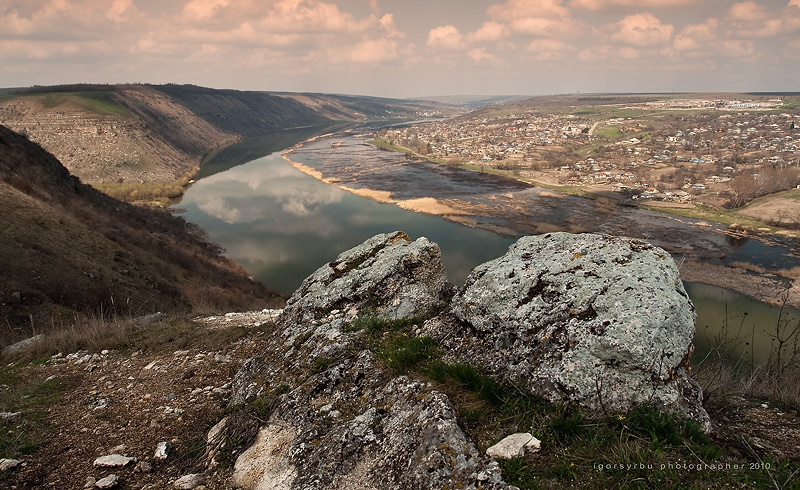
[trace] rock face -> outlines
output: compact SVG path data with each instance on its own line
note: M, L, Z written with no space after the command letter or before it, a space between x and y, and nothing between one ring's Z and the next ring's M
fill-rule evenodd
M477 267L457 295L446 282L438 246L423 238L412 243L403 232L379 235L346 252L308 277L288 302L260 356L245 363L233 382L231 404L260 407L259 419L264 420L253 445L236 459L233 485L251 489L440 488L511 489L502 479L498 464L483 454L461 429L449 398L426 383L393 373L374 349L375 335L354 320L365 315L391 320L414 319L416 334L437 337L444 359L481 365L496 377L518 383L552 400L573 403L592 411L624 411L636 403L650 403L703 422L707 421L696 387L684 374L691 346L694 313L670 256L662 250L636 240L590 235L555 234L521 239L504 257ZM210 441L225 441L224 432L242 426L233 415L215 427ZM210 449L212 459L223 450L221 446Z
M702 408L700 388L688 379L685 369L692 349L695 313L681 282L677 268L666 251L638 240L589 234L553 233L521 238L503 257L476 267L469 276L463 289L452 300L452 311L461 323L451 334L447 346L455 356L476 361L496 376L524 385L554 402L576 403L594 412L624 412L634 404L652 404L705 424L709 419Z
M277 319L277 332L260 357L246 364L234 380L233 403L269 399L273 407L267 425L261 429L254 445L239 457L235 465L234 485L255 489L443 488L448 485L463 488L508 488L500 478L499 471L462 432L448 398L420 382L390 373L370 350L360 348L366 332L348 329L349 322L363 310L390 319L420 317L446 305L447 285L438 246L423 238L412 243L404 233L381 234L340 255L336 261L322 267L308 278L289 301L283 315ZM221 430L233 425L230 419Z
M320 268L305 280L289 300L285 309L285 315L296 321L306 321L336 309L371 308L379 315L390 318L399 318L429 314L437 305L446 284L446 278L438 245L422 238L412 242L404 232L376 235L360 245L342 253L335 261Z

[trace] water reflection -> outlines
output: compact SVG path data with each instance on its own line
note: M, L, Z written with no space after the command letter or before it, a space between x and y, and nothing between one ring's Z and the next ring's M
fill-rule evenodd
M748 365L751 361L757 363L768 357L776 327L783 324L793 325L800 321L800 310L793 308L781 308L764 303L734 291L697 283L685 283L686 289L692 299L697 312L695 344L697 357L701 358L713 348L722 348L732 353Z
M187 192L181 204L186 210L186 219L199 225L208 232L212 240L225 248L228 255L243 265L256 279L285 294L293 292L304 278L321 265L334 259L339 253L360 243L375 234L399 230L405 231L413 238L424 236L440 245L450 281L460 285L474 266L502 255L514 240L484 230L468 228L437 217L419 214L356 196L306 176L289 165L276 153L201 180Z

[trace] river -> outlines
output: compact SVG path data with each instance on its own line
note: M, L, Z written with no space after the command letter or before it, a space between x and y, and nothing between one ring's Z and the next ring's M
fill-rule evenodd
M180 205L185 210L184 217L207 231L212 241L220 245L253 276L271 288L288 295L315 269L336 258L338 254L378 233L403 230L413 238L424 236L440 245L449 280L460 286L474 266L503 255L516 238L480 228L466 226L434 215L418 213L356 195L320 181L299 171L285 161L273 144L261 148L275 152L243 164L239 160L229 165L218 157L215 164L222 168L218 173L199 179L186 193ZM726 289L688 282L687 289L698 311L696 344L700 353L722 343L732 346L743 357L763 358L770 345L770 333L778 321L779 309ZM495 202L489 196L500 191L492 181L472 180L465 174L431 176L418 173L419 169L409 166L402 182L395 182L398 197L412 199L423 195L420 186L438 185L454 197L479 196L489 204ZM332 153L354 165L361 165L361 175L392 180L393 164L368 165L359 147L349 160L342 144L330 151L330 141L322 140L304 146L304 160L329 158ZM552 220L568 219L573 210L588 220L587 204L571 197L556 200L558 205L547 204L544 211ZM645 220L656 235L656 245L665 236L688 236L691 232L681 227L682 221L656 215L657 219ZM731 247L741 260L770 261L778 252L768 245L739 243ZM713 249L726 239L710 232L705 236L693 237ZM749 340L732 345L729 341L735 333L750 336ZM225 152L239 159L253 153L239 151L234 147ZM800 310L788 309L784 321L800 317ZM380 158L399 158L393 153L379 152ZM491 225L504 229L508 223L495 221ZM605 220L611 226L623 218ZM279 147L291 140L281 136ZM659 222L668 227L666 233L658 227ZM243 143L243 148L251 148L253 141ZM422 184L416 185L412 178L422 179ZM519 189L534 195L535 190ZM411 165L407 160L398 165Z

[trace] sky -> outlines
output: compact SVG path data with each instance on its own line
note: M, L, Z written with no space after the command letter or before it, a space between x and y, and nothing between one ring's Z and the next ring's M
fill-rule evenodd
M800 0L507 0L503 2L474 0L0 0L0 87L81 83L186 83L210 87L255 90L339 93L402 98L449 95L541 95L574 93L800 91Z

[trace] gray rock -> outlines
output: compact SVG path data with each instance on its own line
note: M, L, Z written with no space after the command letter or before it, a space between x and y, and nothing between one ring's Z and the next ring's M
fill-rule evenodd
M33 346L38 342L42 341L46 338L45 334L40 334L33 337L28 338L10 345L3 348L2 353L5 356L12 356L24 351L29 348Z
M424 383L390 372L367 347L366 331L356 331L351 321L359 312L391 319L437 315L414 328L414 332L438 337L444 358L481 365L497 378L516 382L554 401L573 403L592 411L625 410L635 403L651 403L702 420L705 414L699 402L699 389L685 377L686 360L691 350L694 314L668 253L639 241L590 235L554 234L520 240L504 257L476 268L449 308L437 314L452 294L442 267L438 247L422 238L412 243L403 232L375 236L307 277L263 340L264 350L244 363L232 382L230 403L233 407L259 398L261 427L245 412L233 412L208 435L210 460L232 431L251 426L256 442L236 459L232 484L248 489L451 488L507 489L497 462L480 452L459 426L456 413L448 397ZM523 447L534 439L529 434L512 438L524 439Z
M699 386L687 377L686 368L692 349L695 313L681 282L677 269L668 252L639 240L590 234L553 233L540 236L522 237L503 257L476 267L469 276L463 289L451 300L452 311L460 322L451 332L439 332L451 338L446 347L459 357L479 363L496 376L521 384L554 402L571 402L595 412L624 412L634 404L652 404L707 425L708 417L701 404L702 396Z
M235 463L233 482L236 486L253 489L269 488L342 489L359 488L467 488L504 489L509 487L500 478L499 468L489 466L490 461L485 458L459 427L456 414L446 396L404 376L386 378L371 352L363 351L356 360L349 360L316 375L281 399L266 427L262 428L254 445L242 454ZM322 406L318 400L331 400L331 405L346 408L351 415L334 419L314 406Z
M104 456L99 457L93 462L94 466L99 467L123 467L134 461L134 458L127 457L119 454L112 454Z
M321 267L305 280L288 301L283 315L295 321L309 321L326 317L333 310L372 307L376 313L389 318L400 318L424 315L439 305L447 284L439 246L423 237L412 242L406 234L400 231L373 237L358 246L344 252L334 261Z
M103 489L113 488L119 484L119 477L115 474L111 474L101 479L96 481L95 487Z
M16 468L22 464L22 461L14 459L6 458L2 458L0 461L0 472L8 471Z
M507 436L496 444L487 449L486 454L490 457L497 459L509 459L522 457L527 453L539 452L542 442L529 433L517 433Z
M205 482L205 476L202 474L189 474L183 476L178 479L173 483L173 487L177 489L190 490L195 488L201 485Z
M166 318L166 314L161 312L157 312L152 314L141 316L133 319L132 322L136 325L142 327L148 327L160 322Z

